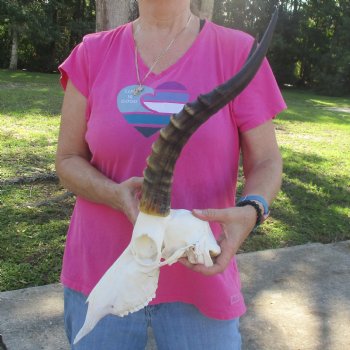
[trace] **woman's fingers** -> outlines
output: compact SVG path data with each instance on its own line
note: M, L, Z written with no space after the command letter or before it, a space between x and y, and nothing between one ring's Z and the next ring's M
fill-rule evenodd
M232 220L232 208L227 208L223 209L205 209L201 210L197 209L192 210L192 214L196 217L204 221L214 221L222 223L224 223L230 220Z
M244 208L230 207L232 208L220 209L215 209L193 210L192 214L196 217L202 220L211 222L211 221L220 223L222 227L222 235L219 237L218 242L221 248L221 253L214 260L214 265L210 267L200 264L191 264L186 258L180 259L180 262L192 270L207 275L212 275L222 273L227 267L237 252L240 246L246 238L254 225L254 219L255 211L248 212L249 208Z
M143 181L143 177L133 177L126 180L120 184L120 193L121 207L123 211L130 221L134 224L136 221L139 211L139 199L141 191Z
M221 253L214 260L214 266L208 267L203 264L191 264L187 258L182 258L178 261L192 270L209 276L221 273L225 270L230 263L231 260L236 253L236 248L230 244L228 244L227 240L223 239L220 245L221 249Z

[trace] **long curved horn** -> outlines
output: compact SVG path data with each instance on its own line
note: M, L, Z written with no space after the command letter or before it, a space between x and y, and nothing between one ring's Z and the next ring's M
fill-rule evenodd
M246 61L241 70L233 77L207 94L198 96L195 102L187 103L181 111L170 118L170 122L165 128L161 129L159 137L152 146L152 150L151 154L147 160L147 166L144 172L144 180L140 205L140 210L145 213L152 215L165 216L169 215L170 209L171 189L174 167L183 147L194 132L206 121L229 102L235 98L250 82L257 72L268 50L277 21L278 15L278 10L276 10L273 15L268 27L259 45L256 39L253 45Z

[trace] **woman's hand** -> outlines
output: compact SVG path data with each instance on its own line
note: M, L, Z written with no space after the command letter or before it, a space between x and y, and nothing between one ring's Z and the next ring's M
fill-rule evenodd
M191 264L185 257L179 260L182 264L195 271L207 275L213 275L223 272L229 264L241 245L255 226L256 220L256 212L254 208L250 206L246 206L244 207L235 207L224 209L193 210L193 215L202 220L219 222L221 224L223 232L218 242L221 248L221 254L216 258L212 267L207 267L201 264Z
M87 101L86 97L81 94L69 80L68 80L62 110L62 114L60 131L56 159L56 171L62 184L68 189L77 195L93 202L110 206L114 209L122 211L134 225L138 214L139 194L142 186L143 178L139 177L133 177L119 184L111 180L90 164L91 154L85 138L87 128L86 115Z
M273 199L279 191L282 177L282 161L276 139L274 126L271 120L240 134L240 141L243 157L243 166L245 181L243 195L252 194L258 194L262 196L271 204ZM181 262L193 270L200 272L206 275L213 275L223 272L246 238L253 229L255 225L257 217L255 209L248 205L243 207L238 207L223 209L208 209L200 211L194 210L192 214L201 219L207 221L215 221L221 224L223 231L222 237L219 240L222 252L216 259L213 267L206 267L203 265L193 265L189 263L187 259L181 259Z
M116 204L112 206L123 212L134 225L139 212L139 202L141 190L143 179L142 177L132 177L117 185Z

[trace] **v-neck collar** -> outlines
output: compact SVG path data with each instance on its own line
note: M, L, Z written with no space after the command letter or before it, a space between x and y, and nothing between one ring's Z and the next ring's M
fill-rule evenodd
M196 37L192 44L182 56L174 63L159 73L151 72L146 80L150 78L153 80L159 79L167 74L172 71L175 70L189 57L199 44L208 28L208 23L206 20L205 24ZM130 46L132 50L132 55L134 56L136 51L138 61L139 71L142 72L148 72L150 67L146 65L138 51L139 50L135 50L135 41L133 35L132 22L127 23L127 31L128 39ZM134 67L135 71L136 76L136 67ZM147 84L147 80L145 83Z

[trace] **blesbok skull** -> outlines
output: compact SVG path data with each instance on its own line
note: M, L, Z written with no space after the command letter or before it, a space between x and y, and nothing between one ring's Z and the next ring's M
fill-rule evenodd
M209 93L198 97L195 102L187 103L179 113L172 116L168 125L160 131L160 136L152 146L152 152L147 161L147 166L144 172L144 180L140 205L140 211L132 235L131 242L123 253L101 278L88 297L88 309L84 325L80 330L73 343L76 343L93 329L99 320L108 314L123 316L141 309L145 306L155 297L158 281L160 267L166 264L173 264L181 257L187 257L192 264L200 263L210 267L213 263L212 258L220 254L220 250L208 223L197 219L188 210L170 210L171 187L174 167L183 147L192 134L206 121L219 110L236 97L250 82L258 70L265 56L272 38L278 15L276 10L264 35L260 44L255 40L248 57L242 69L232 78Z

